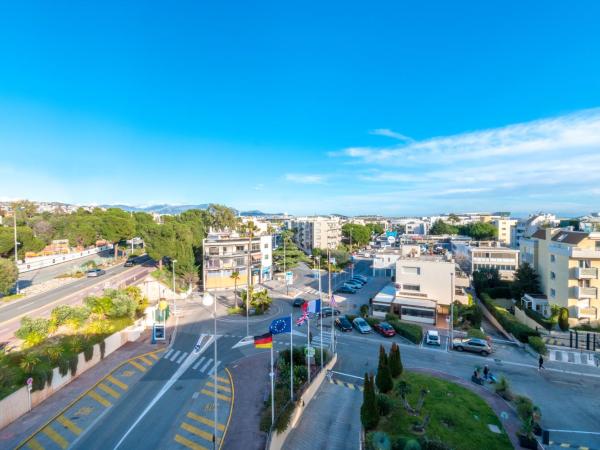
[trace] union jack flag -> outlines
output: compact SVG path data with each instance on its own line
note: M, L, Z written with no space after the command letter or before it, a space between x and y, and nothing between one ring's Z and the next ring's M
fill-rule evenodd
M307 312L303 312L303 313L296 321L296 325L299 326L303 325L306 320L307 322L308 318L308 314Z

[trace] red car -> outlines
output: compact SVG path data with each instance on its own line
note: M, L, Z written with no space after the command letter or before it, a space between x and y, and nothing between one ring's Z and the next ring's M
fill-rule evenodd
M374 329L380 334L385 337L392 337L396 335L396 333L394 329L389 323L385 322L381 322L374 325L373 326Z

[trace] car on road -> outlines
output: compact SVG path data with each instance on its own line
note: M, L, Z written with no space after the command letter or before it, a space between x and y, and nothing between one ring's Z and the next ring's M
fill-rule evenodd
M380 334L385 337L392 337L396 335L396 333L394 329L389 323L385 322L380 322L378 323L373 325L373 329Z
M89 277L98 277L105 274L106 273L104 270L96 268L97 269L92 269L88 271L87 270L86 276Z
M302 307L306 302L304 299L300 298L295 298L293 302L293 307Z
M368 323L362 318L358 317L354 319L352 323L355 329L362 334L371 333L372 329Z
M430 345L435 345L439 346L441 345L439 333L437 330L429 330L426 332L425 339L425 344Z
M336 292L337 293L355 294L357 291L357 289L355 289L349 286L345 286L345 285L337 289Z
M134 258L130 259L129 259L125 262L124 267L133 267L135 264L136 266L137 260Z
M351 332L353 328L351 323L346 316L341 316L335 319L335 325L340 331L345 332Z
M332 314L336 316L339 316L341 312L337 309L334 309L330 307L325 307L321 309L320 315L323 317L330 317Z
M465 351L482 354L482 356L486 356L492 353L492 348L486 340L478 338L457 338L452 341L453 350L454 349L460 352Z
M348 286L355 289L359 289L362 288L362 284L357 282L348 281L343 283L344 286Z

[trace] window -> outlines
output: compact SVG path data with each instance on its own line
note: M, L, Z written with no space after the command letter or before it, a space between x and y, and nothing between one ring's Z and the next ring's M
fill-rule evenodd
M244 252L245 248L243 245L237 245L236 248L236 252Z
M269 259L269 255L267 254L264 255L264 260L268 260Z
M264 245L264 249L268 249L268 243L265 243Z
M551 254L550 256L550 260L553 264L556 260L556 258L554 254Z
M242 257L239 257L235 258L235 265L238 266L244 266L246 262L246 258Z
M260 249L260 244L252 244L252 251L259 251Z
M373 303L372 307L374 312L384 312L386 313L390 311L390 306L387 304L381 304Z
M595 241L595 247L596 251L600 251L600 240L596 240L598 241Z
M403 288L404 290L413 291L420 291L420 285L410 284L403 284Z
M401 311L401 315L404 316L406 315L416 317L430 318L434 318L435 316L435 311L431 309L419 309L402 306Z
M209 247L209 255L219 255L219 249L220 248L212 246L214 247Z
M553 280L557 279L556 278L556 276L555 272L551 271L553 272L550 272L550 278Z
M551 289L550 292L551 297L555 298L556 296L556 291L555 289Z
M420 275L420 267L411 267L403 266L402 269L402 273L406 274L419 275Z

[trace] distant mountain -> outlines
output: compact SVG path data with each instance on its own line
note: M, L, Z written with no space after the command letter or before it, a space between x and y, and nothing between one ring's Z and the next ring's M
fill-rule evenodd
M282 213L267 213L257 210L251 210L249 211L245 211L239 212L239 215L244 216L256 216L254 217L263 216L280 216L284 214Z
M208 204L188 205L178 205L162 204L146 206L142 207L119 204L115 205L102 205L103 208L108 208L113 207L122 209L126 211L154 213L163 214L176 215L191 209L207 209L209 205Z

